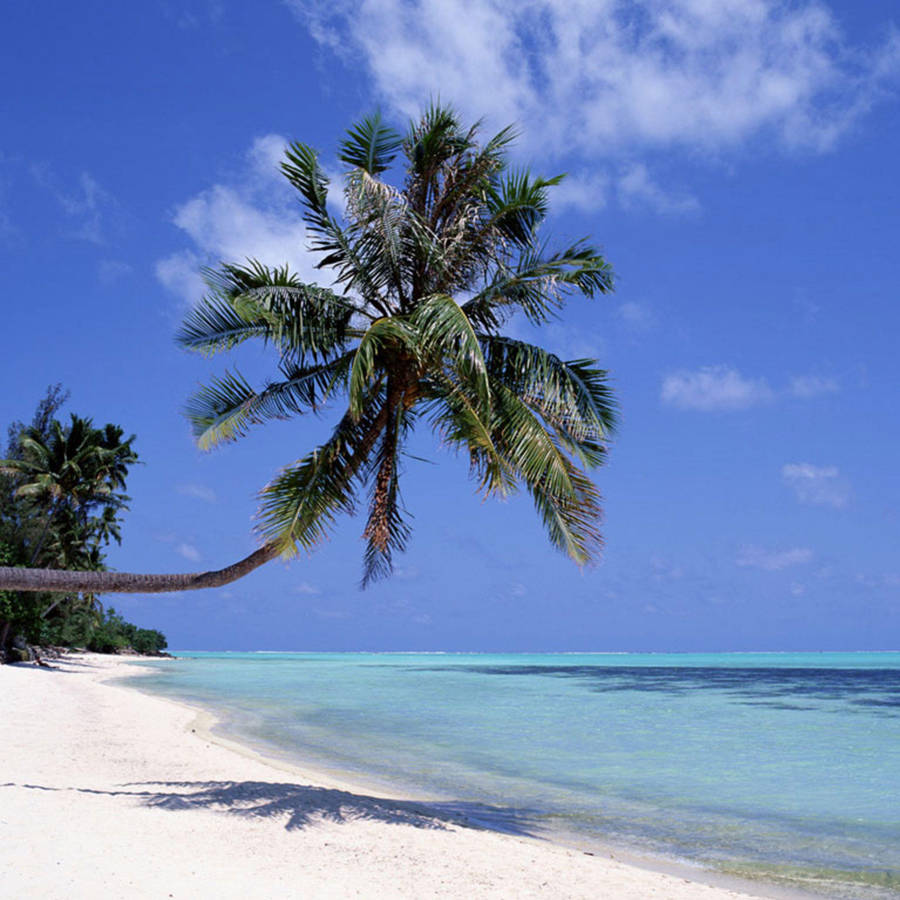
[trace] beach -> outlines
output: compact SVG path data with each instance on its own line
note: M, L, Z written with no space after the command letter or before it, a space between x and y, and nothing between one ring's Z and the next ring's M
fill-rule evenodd
M776 895L762 889L757 893L713 885L541 840L469 827L453 810L411 798L382 796L328 774L267 759L210 733L211 718L197 710L107 681L136 670L121 658L79 654L56 661L52 670L23 665L0 667L0 715L5 725L0 742L0 881L11 894L50 898L103 894L115 897L431 897L678 898L704 900Z

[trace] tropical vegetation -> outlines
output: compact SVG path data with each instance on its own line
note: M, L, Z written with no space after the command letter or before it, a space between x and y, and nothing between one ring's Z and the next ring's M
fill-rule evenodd
M7 565L89 571L105 570L105 550L111 541L121 542L121 518L129 499L124 492L129 468L139 460L132 446L134 436L125 438L122 428L111 423L97 429L90 419L72 414L65 423L55 417L69 395L57 384L41 399L30 426L16 421L9 428L6 458L0 461L0 561ZM138 629L108 618L94 593L70 590L64 592L27 594L13 591L0 591L0 652L9 653L11 641L72 646L96 647L100 635L116 626L117 632L137 640L143 646L166 644L162 635L137 635Z
M479 125L465 126L449 108L435 104L401 136L373 115L352 126L338 149L344 182L337 196L317 151L303 143L290 144L282 164L283 174L296 190L324 284L309 284L287 267L250 260L206 272L210 292L186 318L177 338L183 347L209 355L226 352L249 340L262 342L275 353L277 377L257 388L235 370L214 378L192 396L186 409L200 447L209 449L242 437L264 421L319 411L343 397L347 405L326 441L278 473L260 492L259 549L244 560L218 572L182 575L41 572L0 567L0 586L109 591L160 591L212 586L233 580L272 558L314 548L329 532L339 516L365 506L363 583L387 574L411 535L400 491L403 454L415 425L428 425L445 445L466 454L478 490L486 496L503 496L523 486L530 495L552 543L580 565L594 561L601 547L599 492L586 472L604 463L616 409L606 373L593 359L567 359L503 332L514 315L538 327L556 317L571 293L592 297L613 290L612 270L598 250L583 240L552 250L541 235L551 192L562 176L544 178L512 166L507 155L516 133L508 128L482 142Z

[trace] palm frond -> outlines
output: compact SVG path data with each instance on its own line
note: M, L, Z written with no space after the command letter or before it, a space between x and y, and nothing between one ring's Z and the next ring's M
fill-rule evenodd
M345 385L355 352L351 351L334 360L322 364L302 366L286 361L280 366L287 379L267 384L262 390L256 391L238 372L228 373L196 391L186 404L185 413L192 425L194 435L200 449L207 450L245 435L252 426L271 420L282 420L317 409L337 387Z
M501 336L482 335L481 339L487 368L491 378L503 384L515 393L544 419L570 451L576 452L586 465L599 466L605 459L605 444L615 431L617 406L608 383L608 372L596 367L595 361L587 359L564 361L540 347Z
M384 124L379 113L363 119L348 130L346 139L342 143L338 158L351 167L360 169L374 176L387 169L402 144L402 139L398 133Z
M337 515L342 512L352 514L356 505L355 483L385 425L384 390L378 387L370 396L363 415L359 419L345 414L327 442L282 472L262 490L257 529L265 541L278 547L282 555L292 555L302 548L309 550L327 535Z
M206 270L206 278L211 292L188 314L175 339L184 347L210 354L230 349L249 338L258 337L300 357L307 355L320 359L341 351L348 338L348 327L356 308L346 299L323 287L302 282L287 266L270 268L255 260L250 260L243 266L224 264L219 270Z
M437 372L429 375L423 402L433 428L445 443L455 449L463 450L468 454L471 472L477 478L479 489L486 495L504 495L515 489L515 476L495 446L490 420L482 418L480 411L469 395L449 374Z
M419 337L419 353L451 367L468 385L478 400L481 418L489 420L491 395L486 365L481 346L469 320L461 308L449 295L436 294L424 299L416 309L412 318Z
M175 338L176 342L186 349L195 350L208 355L229 350L246 340L255 337L267 338L269 328L265 321L249 322L237 312L228 300L218 296L211 295L201 299L198 303L186 316Z
M415 355L416 351L415 334L403 319L385 317L375 321L364 334L356 349L349 381L349 414L355 418L362 415L373 382L383 378L383 374L379 376L378 368L379 355L387 348L391 348Z
M554 317L563 304L566 290L576 290L590 297L597 293L604 294L613 291L613 278L611 268L602 256L585 244L577 243L561 251L546 256L541 248L524 253L514 266L498 265L493 277L482 289L463 305L463 310L477 326L494 332L512 312L519 308L533 324L542 324Z
M533 176L526 170L520 170L509 174L487 194L487 208L490 214L488 227L495 228L507 238L520 246L529 247L533 244L536 229L546 216L548 208L548 188L561 182L564 176L560 175L547 179Z
M551 542L581 565L594 560L602 545L599 524L600 514L599 493L591 480L569 460L553 438L544 429L535 414L524 401L503 385L494 384L495 403L494 440L499 452L515 472L525 483L545 524Z
M281 165L282 172L290 182L300 193L304 207L304 219L313 231L318 234L328 234L333 223L327 207L329 180L319 165L317 152L311 147L303 143L295 142L290 144L285 153L285 160Z

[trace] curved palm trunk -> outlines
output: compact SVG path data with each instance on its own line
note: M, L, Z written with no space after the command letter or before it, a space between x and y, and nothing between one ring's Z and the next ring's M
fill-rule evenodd
M0 567L0 590L15 590L31 592L138 593L160 593L218 587L235 581L276 557L279 551L273 544L266 544L243 559L222 569L198 573L164 574L141 574L105 571L76 571L11 567Z

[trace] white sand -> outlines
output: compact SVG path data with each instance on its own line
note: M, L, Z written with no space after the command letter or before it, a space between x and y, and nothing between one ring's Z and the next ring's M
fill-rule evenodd
M57 672L21 665L0 667L0 884L5 895L33 898L121 897L228 898L487 898L688 898L702 900L751 896L536 840L463 827L443 817L431 818L426 804L383 798L339 784L327 776L267 762L207 736L192 709L102 681L122 671L121 659L77 655L61 662Z

